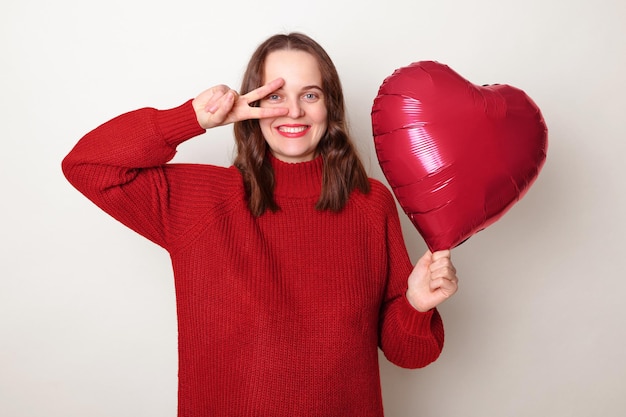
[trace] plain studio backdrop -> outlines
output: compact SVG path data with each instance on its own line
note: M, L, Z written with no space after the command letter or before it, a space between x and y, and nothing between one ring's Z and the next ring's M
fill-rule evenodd
M371 104L383 79L396 69L422 59L443 62L475 84L509 84L524 90L540 106L550 131L547 163L529 193L498 222L452 251L461 281L459 293L440 308L446 325L446 343L439 361L421 370L402 370L381 359L384 405L388 417L623 416L626 412L626 333L624 253L626 230L626 115L626 3L622 0L563 0L315 1L152 1L4 0L0 8L0 100L3 159L0 169L2 200L0 211L0 415L10 417L174 417L176 412L177 352L174 288L168 253L109 218L68 184L59 169L61 160L83 134L119 113L141 107L173 108L211 85L223 83L238 88L248 56L263 39L276 32L303 31L318 40L334 59L344 85L351 126L370 175L384 180L374 153L370 118ZM230 165L233 150L232 127L214 130L181 146L175 160ZM426 244L401 212L407 246L414 261L423 253Z

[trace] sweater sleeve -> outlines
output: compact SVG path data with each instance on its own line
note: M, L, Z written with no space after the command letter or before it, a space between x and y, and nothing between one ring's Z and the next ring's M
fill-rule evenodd
M63 160L62 167L64 174L71 184L102 209L127 226L165 248L176 232L167 222L167 213L170 209L169 181L165 164L174 157L177 145L206 131L198 125L190 100L178 107L167 110L144 108L123 114L103 124L84 136Z
M437 310L433 309L427 312L420 312L413 308L406 297L406 293L408 286L408 277L412 270L412 265L406 249L401 229L398 213L391 193L387 191L388 196L387 213L387 231L388 281L381 313L380 330L380 346L387 359L399 366L407 368L421 368L435 361L439 356L443 348L444 336L443 322Z

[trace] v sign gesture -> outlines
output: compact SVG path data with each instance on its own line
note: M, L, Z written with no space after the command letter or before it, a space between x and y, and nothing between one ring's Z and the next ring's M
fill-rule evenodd
M235 91L224 85L218 85L210 88L199 94L193 101L193 106L195 110L198 122L203 129L208 129L244 120L277 117L288 114L288 109L275 107L271 108L252 107L250 104L259 100L283 86L284 80L280 78L268 83L246 94L241 96Z

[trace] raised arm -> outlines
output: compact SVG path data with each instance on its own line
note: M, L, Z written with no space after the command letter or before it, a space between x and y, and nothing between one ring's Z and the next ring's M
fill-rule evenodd
M217 168L210 170L189 166L173 166L166 163L174 157L177 145L193 137L204 133L206 129L252 118L275 117L288 109L262 109L250 105L281 86L284 81L280 78L242 96L225 86L214 86L178 107L166 110L144 108L123 114L101 125L84 136L64 159L62 165L63 171L70 183L101 208L124 224L165 248L185 224L191 222L193 213L183 212L182 207L195 207L193 198L208 193L220 199L220 187L206 189L208 183L221 176L216 174ZM167 223L174 215L178 216L175 228ZM201 179L200 172L209 177Z

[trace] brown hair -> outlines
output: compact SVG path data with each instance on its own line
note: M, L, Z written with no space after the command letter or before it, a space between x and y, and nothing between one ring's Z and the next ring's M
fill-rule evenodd
M356 188L367 194L370 188L366 172L357 154L348 132L342 87L334 64L323 48L308 36L298 33L285 34L274 35L261 44L252 55L242 81L240 93L245 94L262 85L265 61L270 52L281 50L297 50L309 53L317 59L322 77L322 87L328 115L327 130L318 145L317 152L323 159L323 173L321 194L315 209L339 211L345 206L351 192ZM258 120L244 120L234 124L234 130L237 153L234 164L242 173L251 212L256 216L260 216L268 209L276 212L279 208L273 197L274 181L274 173L268 158L268 146L262 134Z

